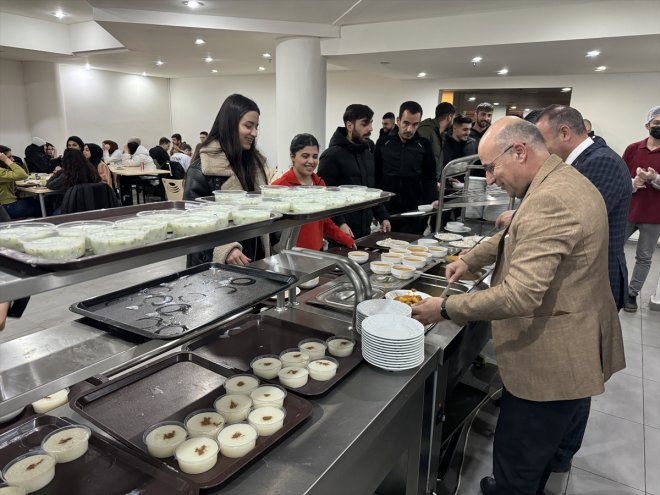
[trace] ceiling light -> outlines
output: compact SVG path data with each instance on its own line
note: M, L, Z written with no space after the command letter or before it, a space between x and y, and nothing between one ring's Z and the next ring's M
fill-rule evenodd
M493 104L494 106L498 106L501 104L498 102L494 102Z
M561 92L571 92L572 90L572 88L570 87L565 87L561 89Z
M190 0L182 2L184 5L192 9L194 9L203 6L204 4L205 3L193 0Z
M213 62L213 58L211 56L207 56L204 60L206 63L210 63Z
M67 15L60 9L58 9L58 10L52 13L52 15L59 19L61 19Z
M469 97L468 100L469 101L475 101L476 99L476 97L472 96L473 97Z
M510 106L509 108L512 110L516 110L517 108L517 106Z
M85 64L85 69L88 70L92 69L91 68L91 65L88 63Z
M507 68L503 68L497 71L498 76L499 75L504 75L508 74L508 70Z
M265 67L261 66L259 66L258 69L258 71L265 71L266 69Z
M213 69L212 68L211 73L218 73L218 70L217 69Z
M203 39L199 38L195 40L195 44L197 45L201 45L206 43L205 42Z
M416 77L421 78L423 78L427 76L427 73L425 72L419 72Z
M143 72L142 71L141 76L146 77L147 75L147 73L146 72Z
M470 61L474 64L481 62L483 59L482 57L478 56L476 56Z
M529 108L526 108L525 107L524 112L528 112L532 109Z
M262 53L262 58L267 59L271 59L272 57L273 56L269 53L267 52L263 52L265 53Z
M607 66L598 66L600 67L596 67L594 70L599 72L604 71L607 69Z
M165 61L164 63L163 61L159 59L154 63L158 66L160 66L164 65Z
M597 50L594 50L587 52L585 56L589 58L594 58L600 55L601 52Z

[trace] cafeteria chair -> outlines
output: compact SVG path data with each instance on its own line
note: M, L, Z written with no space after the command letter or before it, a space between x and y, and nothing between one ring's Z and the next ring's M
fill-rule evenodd
M107 208L122 206L113 189L105 183L101 182L99 183L88 183L75 185L67 189L61 204L61 213L63 214L83 212Z
M162 180L163 186L165 190L166 197L168 201L178 201L183 200L184 187L183 184L184 180L182 179L179 180L175 179L167 179L163 178Z

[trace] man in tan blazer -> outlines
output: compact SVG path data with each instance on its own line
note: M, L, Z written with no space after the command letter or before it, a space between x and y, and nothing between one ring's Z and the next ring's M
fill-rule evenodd
M615 372L625 367L621 329L609 283L607 265L608 225L605 204L599 191L578 171L547 151L542 136L534 125L515 117L504 117L494 124L481 141L479 152L489 184L496 183L512 196L523 200L509 227L447 267L446 277L455 282L466 272L496 262L490 289L471 294L456 295L445 300L432 297L413 307L413 316L424 323L450 319L461 325L474 320L491 320L495 353L504 388L494 442L493 469L495 481L485 477L481 484L484 494L541 494L550 473L550 462L574 413L583 401L604 391L604 383Z

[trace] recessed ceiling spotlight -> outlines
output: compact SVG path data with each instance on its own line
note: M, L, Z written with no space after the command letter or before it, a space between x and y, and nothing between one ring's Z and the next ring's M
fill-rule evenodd
M204 4L205 3L194 0L188 0L182 2L184 5L192 9L194 9L203 6Z
M272 57L273 56L269 53L267 52L263 52L265 53L262 53L262 58L267 59L271 59Z
M147 75L147 73L146 72L143 72L142 71L141 76L146 77Z
M528 112L532 109L529 108L526 108L525 107L524 112Z
M494 102L493 104L494 106L498 106L501 104L498 102Z
M67 15L60 9L56 10L58 11L52 12L52 15L59 19L61 19L65 17Z
M512 110L516 110L517 108L517 106L510 106L509 108Z
M476 64L482 61L483 59L482 57L478 56L476 56L470 61L474 64Z
M419 72L416 77L421 78L423 78L427 76L427 73L425 72Z
M604 71L607 69L607 66L598 66L600 67L596 67L594 70L599 72Z
M91 68L91 65L88 63L85 64L85 69L88 70L92 69Z
M159 59L154 63L158 66L160 66L164 65L165 61L164 63L163 61Z
M594 58L600 55L601 52L597 50L594 50L587 52L585 56L589 58Z
M497 71L498 76L499 75L505 75L509 72L507 68L503 68Z
M207 56L204 60L206 63L210 63L213 62L213 58L211 56Z
M200 38L199 38L197 39L196 39L194 43L197 45L201 45L205 44L205 40L204 40Z
M265 71L266 69L265 67L261 66L259 66L258 69L258 71Z
M469 101L475 101L476 99L476 97L472 96L473 97L469 97L468 100Z
M213 69L212 68L211 73L218 73L218 70L217 69Z
M561 89L561 92L571 92L572 90L572 88L570 87L565 87Z

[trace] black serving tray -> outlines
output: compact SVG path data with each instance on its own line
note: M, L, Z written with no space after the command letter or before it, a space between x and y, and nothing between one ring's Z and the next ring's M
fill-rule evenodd
M69 310L107 325L148 338L165 339L179 338L208 324L216 322L245 310L256 303L290 287L297 281L296 277L253 268L213 263L206 263L192 268L73 304Z
M194 354L182 352L165 358L138 369L125 376L98 386L71 400L70 406L121 443L146 455L147 449L142 440L143 432L155 423L172 420L183 422L186 416L193 411L213 407L214 400L225 393L224 382L235 372ZM178 473L199 488L210 488L224 483L285 437L313 413L312 403L293 394L287 394L284 403L286 413L283 428L270 436L258 437L255 448L242 458L231 459L219 454L217 464L209 471L195 475ZM172 458L156 460L165 471L178 471L177 461ZM266 486L263 493L269 492Z
M114 495L136 493L143 495L198 495L199 489L188 480L164 469L155 461L142 454L134 452L109 442L93 431L89 441L89 449L83 456L73 461L56 465L54 479L46 486L38 491L38 495ZM75 424L69 420L47 415L38 415L0 434L0 466L5 466L13 459L33 449L38 448L46 435L58 428Z

